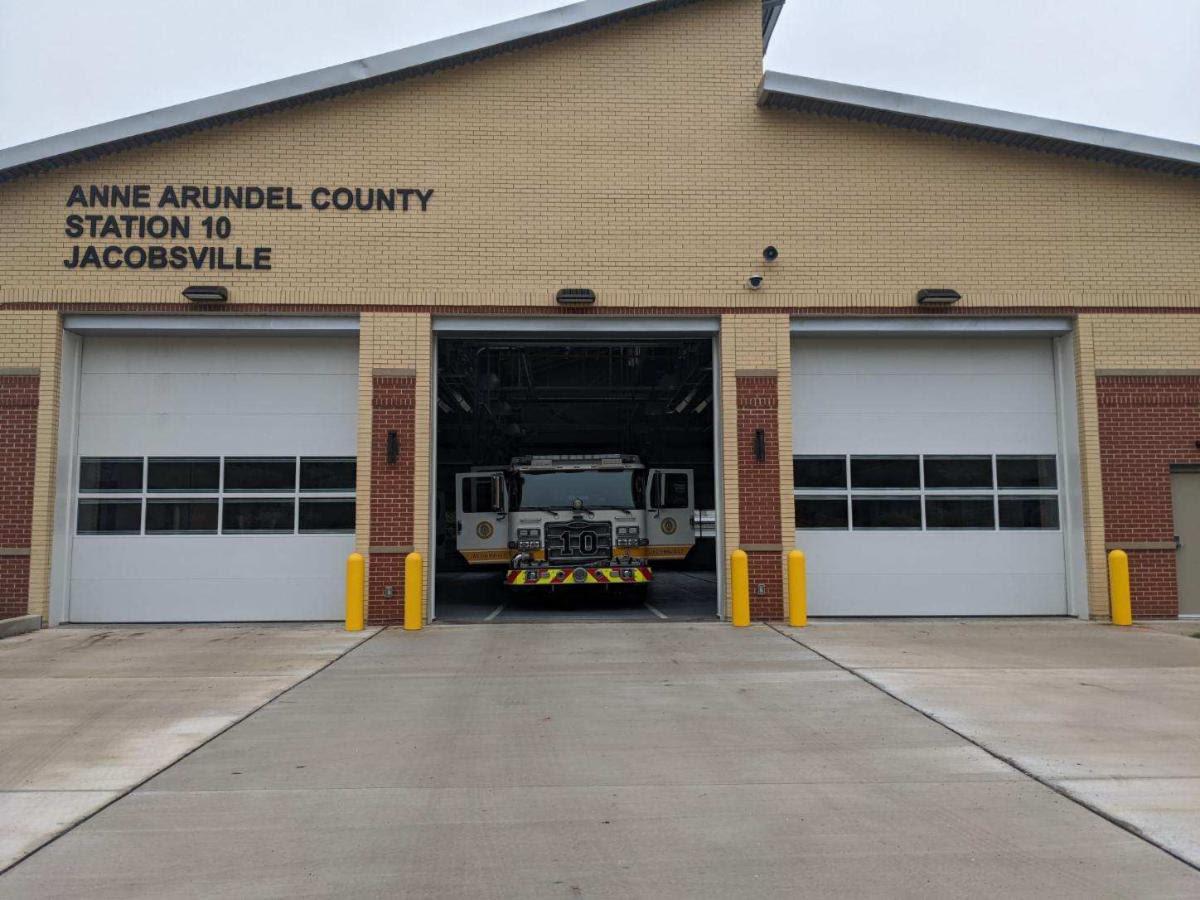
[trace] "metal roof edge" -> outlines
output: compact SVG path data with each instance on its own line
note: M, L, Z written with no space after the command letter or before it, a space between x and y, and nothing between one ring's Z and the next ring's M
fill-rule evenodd
M799 109L816 113L876 122L883 124L1104 161L1129 166L1200 177L1200 145L1037 116L767 70L759 87L759 106Z
M513 49L531 41L549 39L640 13L687 3L695 0L580 0L575 3L382 54L351 61L82 128L0 150L0 182L129 146L140 138L148 142L258 112L368 86L405 73L417 74Z

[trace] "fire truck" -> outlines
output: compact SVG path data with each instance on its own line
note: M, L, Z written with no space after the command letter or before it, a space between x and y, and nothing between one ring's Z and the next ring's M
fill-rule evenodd
M684 559L695 543L693 474L691 470L646 468L637 456L624 454L581 455L557 454L516 457L506 468L477 468L456 476L456 517L457 549L471 566L506 566L504 584L513 587L559 587L606 584L644 592L653 580L652 561Z

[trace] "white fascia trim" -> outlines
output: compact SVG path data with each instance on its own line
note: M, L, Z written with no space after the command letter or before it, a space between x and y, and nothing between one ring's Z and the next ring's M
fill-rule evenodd
M0 150L0 170L125 139L358 82L481 51L582 24L650 4L650 0L582 0L564 6L409 47L167 107L41 139Z
M776 93L851 105L901 114L949 121L1073 142L1104 148L1200 164L1200 145L990 108L773 71L767 71L762 78L760 93Z
M599 334L632 337L648 334L657 335L712 335L720 332L720 320L716 317L681 317L677 318L558 315L550 316L518 318L510 317L454 317L434 318L432 325L434 332L445 334L466 334L499 335L507 333L539 334L569 337L581 334Z
M793 335L835 336L839 335L878 336L962 335L967 336L1058 336L1072 332L1072 320L1063 318L1036 318L964 317L957 316L951 318L869 317L827 318L807 318L793 319L789 327Z
M82 335L107 335L168 334L194 335L245 334L262 334L276 336L299 335L336 335L355 336L359 330L358 317L322 316L293 316L177 315L95 315L73 314L64 317L64 330Z

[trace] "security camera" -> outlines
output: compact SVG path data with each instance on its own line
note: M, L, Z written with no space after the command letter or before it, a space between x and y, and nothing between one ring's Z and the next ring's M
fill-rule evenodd
M779 253L778 249L773 245L768 245L762 252L763 259L768 263L771 263L777 260Z
M752 290L756 290L760 289L764 281L764 276L758 274L754 274L749 276L746 282L747 287Z

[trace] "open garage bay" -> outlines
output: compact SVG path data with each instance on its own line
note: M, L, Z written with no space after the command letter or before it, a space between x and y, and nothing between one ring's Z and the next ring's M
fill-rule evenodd
M661 620L713 618L717 615L716 487L714 433L713 347L711 338L678 338L577 340L500 336L440 338L438 345L436 486L435 617L446 622L490 622L583 619ZM573 585L550 588L505 585L508 558L517 551L500 543L496 561L470 566L457 548L462 526L456 508L456 475L474 470L507 467L514 458L541 454L636 456L647 469L690 470L693 480L691 517L697 534L695 544L683 560L649 561L654 580L647 586Z

